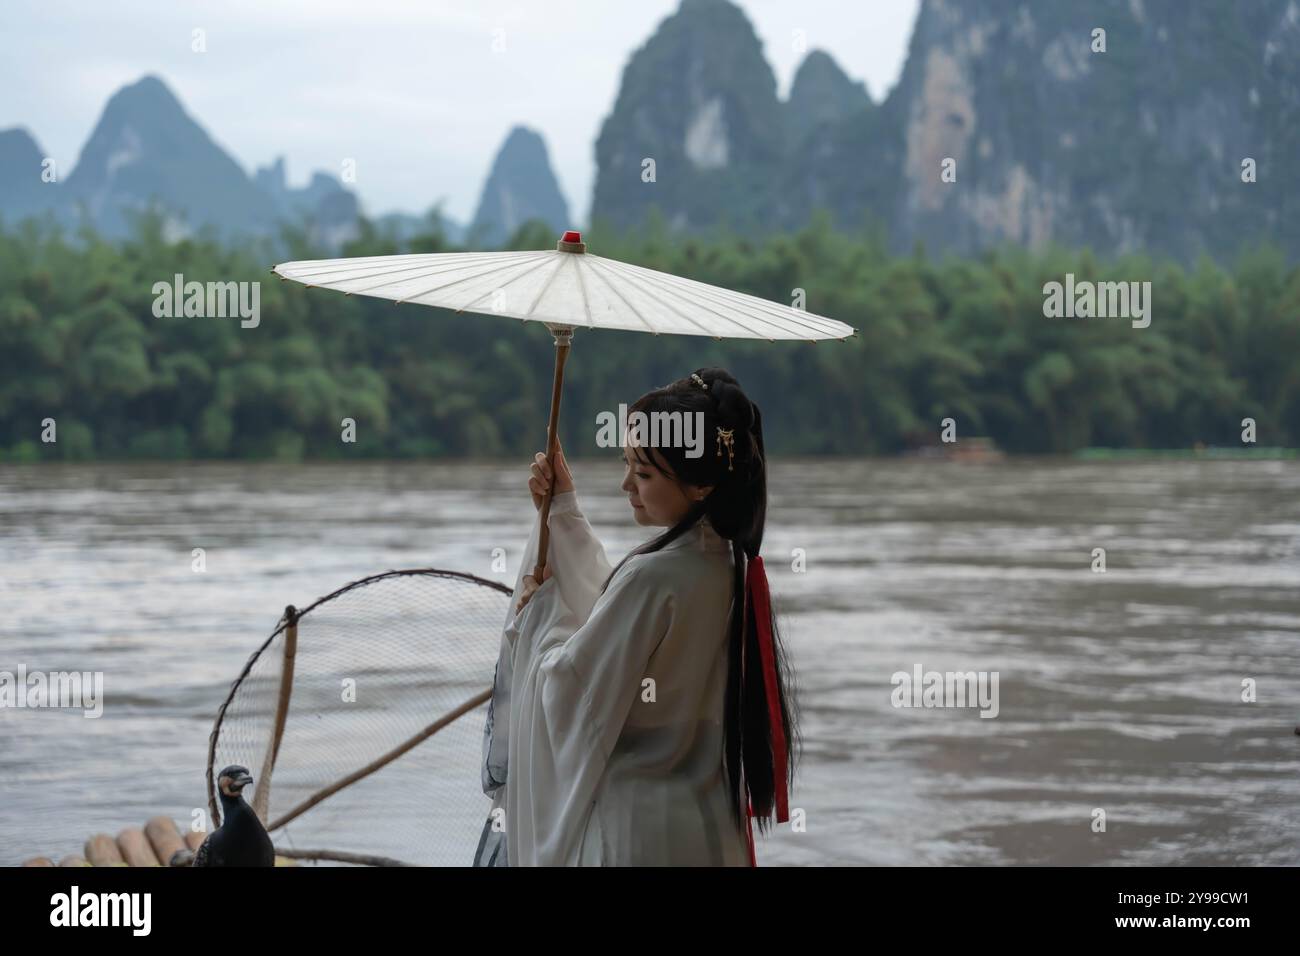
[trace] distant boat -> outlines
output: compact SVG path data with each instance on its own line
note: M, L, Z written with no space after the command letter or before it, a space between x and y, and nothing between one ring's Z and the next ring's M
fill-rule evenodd
M961 438L954 442L935 445L927 445L905 451L903 456L927 459L971 463L984 463L1004 460L1007 455L999 449L991 438L983 437Z

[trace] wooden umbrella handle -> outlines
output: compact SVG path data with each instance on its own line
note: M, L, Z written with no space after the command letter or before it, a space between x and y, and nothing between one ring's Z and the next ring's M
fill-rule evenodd
M546 564L549 541L549 512L556 482L555 459L558 448L558 427L564 368L571 345L573 328L559 327L550 327L554 337L556 352L553 386L548 425L548 436L546 456L552 478L543 498L540 511L541 519L538 554L538 560L533 573L534 578L540 585Z

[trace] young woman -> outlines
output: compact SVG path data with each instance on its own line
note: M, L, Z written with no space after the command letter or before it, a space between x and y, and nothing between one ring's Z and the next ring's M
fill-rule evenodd
M766 514L766 468L760 412L726 370L707 368L639 398L629 411L702 414L705 454L688 457L686 447L625 446L623 489L636 524L666 529L612 567L577 503L573 480L561 451L553 475L543 454L536 455L528 484L537 508L554 480L547 568L540 583L524 572L535 567L541 518L533 529L503 636L484 740L483 788L495 798L474 865L755 865L751 815L763 831L772 816L785 823L798 743L797 712L760 556Z

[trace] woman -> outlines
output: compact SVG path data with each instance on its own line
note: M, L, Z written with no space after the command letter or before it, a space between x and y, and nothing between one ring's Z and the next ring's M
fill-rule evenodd
M569 865L754 865L751 815L763 830L774 813L779 823L788 820L787 789L793 778L797 716L760 557L766 510L766 470L760 413L728 372L710 367L641 397L629 411L702 414L706 453L688 458L686 447L625 446L623 488L637 524L667 528L612 568L577 503L573 481L561 451L556 457L547 567L541 582L522 574L503 637L484 741L483 787L495 799L474 865ZM536 455L528 485L538 508L554 478L543 454ZM536 565L540 518L522 560L521 572Z

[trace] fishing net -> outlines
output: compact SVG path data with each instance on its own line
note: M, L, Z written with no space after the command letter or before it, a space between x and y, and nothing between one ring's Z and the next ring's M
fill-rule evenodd
M462 573L423 569L386 572L351 583L299 612L289 607L274 632L252 655L220 709L210 738L207 777L212 826L221 824L215 776L231 763L246 766L255 779L244 795L268 828L278 853L310 859L373 864L470 865L491 804L480 786L482 735L503 625L512 590L505 585Z

